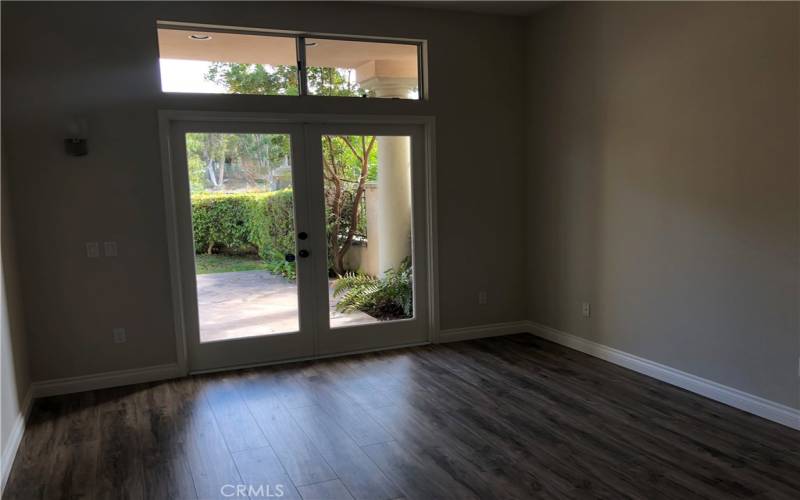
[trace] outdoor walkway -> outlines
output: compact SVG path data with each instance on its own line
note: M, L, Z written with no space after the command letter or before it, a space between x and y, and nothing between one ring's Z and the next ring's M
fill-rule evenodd
M244 271L236 272L197 275L197 284L201 342L298 331L297 298L297 285L282 277L274 275L267 271ZM374 323L376 319L362 312L342 314L335 311L335 302L330 299L331 324L333 328L357 324Z

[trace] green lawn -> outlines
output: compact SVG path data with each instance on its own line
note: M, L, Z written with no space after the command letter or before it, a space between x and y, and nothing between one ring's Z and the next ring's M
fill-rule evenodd
M195 255L196 274L207 274L246 271L259 270L268 270L267 265L256 256L239 256L214 254L210 255L206 254Z

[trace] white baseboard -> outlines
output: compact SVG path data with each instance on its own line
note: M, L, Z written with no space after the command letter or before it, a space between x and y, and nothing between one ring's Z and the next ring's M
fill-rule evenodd
M179 377L186 375L177 363L172 363L141 368L115 371L89 375L34 382L32 386L33 397L37 398L121 386Z
M630 354L547 326L531 322L528 331L537 336L646 375L692 392L800 431L800 410L789 407L670 367L653 361Z
M7 441L6 445L2 451L2 456L1 460L2 468L0 471L0 496L4 491L18 450L26 427L26 423L32 406L33 396L32 388L30 388L27 393L21 405L20 412L15 421Z
M511 322L499 323L461 328L440 330L437 342L449 342L460 341L519 333L526 333L530 332L530 323L526 321Z

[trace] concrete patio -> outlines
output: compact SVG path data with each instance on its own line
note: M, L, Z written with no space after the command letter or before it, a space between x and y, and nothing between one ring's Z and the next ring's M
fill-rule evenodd
M297 298L297 285L280 276L274 275L267 271L243 271L235 272L197 275L197 286L201 341L204 342L298 331ZM361 312L343 314L336 311L331 289L329 285L330 322L332 328L378 322L375 318Z

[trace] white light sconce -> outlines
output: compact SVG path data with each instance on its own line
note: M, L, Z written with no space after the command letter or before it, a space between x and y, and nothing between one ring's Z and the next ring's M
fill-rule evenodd
M88 133L88 121L84 118L71 118L67 124L67 138L64 140L66 153L71 156L84 156L88 154L88 145L87 141Z

